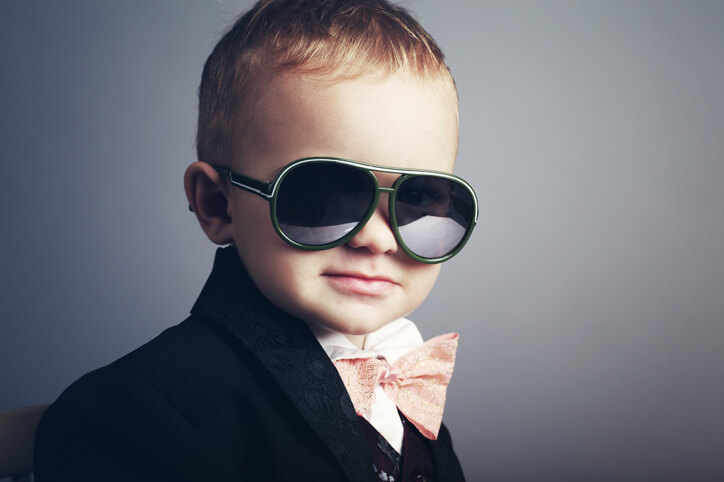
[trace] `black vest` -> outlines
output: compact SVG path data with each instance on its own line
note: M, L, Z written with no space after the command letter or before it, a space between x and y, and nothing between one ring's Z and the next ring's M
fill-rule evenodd
M373 463L373 468L380 481L387 482L434 482L434 467L430 450L427 439L401 414L404 429L402 455L398 453L376 429L363 417L359 417L360 424L368 446Z

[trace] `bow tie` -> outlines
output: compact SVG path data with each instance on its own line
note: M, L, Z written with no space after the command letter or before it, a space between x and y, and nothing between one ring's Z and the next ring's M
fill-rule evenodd
M392 365L382 358L365 358L337 359L334 363L346 387L358 415L362 415L371 407L375 400L375 388L378 383L409 421L428 439L436 440L442 420L447 387L452 375L459 335L455 332L433 338L401 357Z

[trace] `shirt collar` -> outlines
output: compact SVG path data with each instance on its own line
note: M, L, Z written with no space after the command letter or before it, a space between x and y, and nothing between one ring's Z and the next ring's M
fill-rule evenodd
M381 357L392 363L402 356L423 343L422 336L413 322L405 318L401 318L387 324L381 328L366 335L364 349L357 348L344 334L317 326L310 326L313 333L324 350L333 362L339 359L362 358L372 358Z

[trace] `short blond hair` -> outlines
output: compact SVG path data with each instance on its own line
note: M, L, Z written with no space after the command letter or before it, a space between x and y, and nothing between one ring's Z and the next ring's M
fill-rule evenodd
M247 12L240 17L216 45L205 64L199 89L199 114L197 138L198 160L214 164L229 164L234 156L234 150L242 132L250 130L254 81L265 72L297 71L329 77L338 80L353 78L374 70L388 74L401 71L412 73L420 78L440 80L455 91L454 82L438 45L408 11L385 0L260 0Z

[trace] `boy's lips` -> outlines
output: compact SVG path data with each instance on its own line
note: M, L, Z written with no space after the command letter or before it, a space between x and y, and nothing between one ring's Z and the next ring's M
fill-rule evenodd
M354 272L327 272L322 275L327 278L334 289L344 294L351 294L371 296L381 296L386 294L400 284L383 275L369 275L364 273Z

